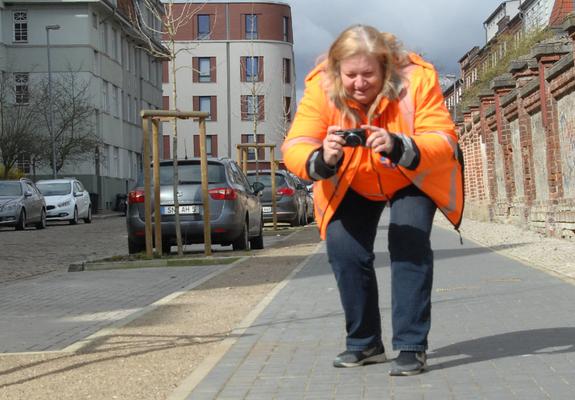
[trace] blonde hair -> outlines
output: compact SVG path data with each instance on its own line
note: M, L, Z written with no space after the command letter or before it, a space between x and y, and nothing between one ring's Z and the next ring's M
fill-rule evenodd
M382 96L393 100L399 97L398 89L401 78L398 70L409 62L407 55L394 35L380 31L373 27L364 25L354 25L342 32L331 46L327 55L327 63L325 71L324 87L328 96L333 103L342 113L344 120L356 123L360 123L360 117L354 109L350 108L347 102L348 97L343 86L340 73L340 65L342 60L357 55L368 55L374 57L380 65L382 73L382 89L372 104L368 112L369 119Z

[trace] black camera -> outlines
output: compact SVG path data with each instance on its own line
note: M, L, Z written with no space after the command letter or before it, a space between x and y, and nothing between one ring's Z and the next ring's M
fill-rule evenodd
M345 141L345 146L352 147L364 146L366 141L366 130L362 128L357 128L355 129L350 129L335 131L334 134L338 135L343 137Z

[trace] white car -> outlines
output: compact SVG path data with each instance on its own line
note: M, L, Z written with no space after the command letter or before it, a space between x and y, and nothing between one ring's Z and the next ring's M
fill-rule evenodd
M63 178L65 179L40 180L35 184L44 196L46 203L47 214L46 216L48 221L69 221L70 224L77 224L79 219L83 219L86 224L92 222L92 210L89 192L85 190L82 184L79 180L71 178Z

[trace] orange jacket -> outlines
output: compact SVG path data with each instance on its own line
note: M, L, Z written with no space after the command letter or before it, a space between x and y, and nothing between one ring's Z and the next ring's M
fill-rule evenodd
M461 221L463 209L463 164L452 120L446 107L434 67L414 54L409 54L411 63L401 70L403 88L399 99L391 101L384 97L372 116L362 114L362 124L370 124L382 127L393 133L402 133L414 141L420 152L420 162L413 171L392 163L366 147L344 147L343 161L335 176L314 182L314 210L321 236L325 240L326 227L349 187L370 200L388 201L396 191L413 183L429 196L457 229ZM306 88L293 122L282 148L284 163L290 171L305 179L311 179L306 169L306 163L313 152L322 146L328 126L336 125L353 128L342 124L342 116L327 96L322 86L325 62L316 67L306 78Z

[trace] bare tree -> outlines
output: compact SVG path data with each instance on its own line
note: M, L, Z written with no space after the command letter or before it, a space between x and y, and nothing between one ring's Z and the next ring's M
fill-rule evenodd
M102 139L96 134L94 120L95 110L90 98L90 82L79 79L78 71L68 71L52 79L52 109L54 113L53 121L53 138L56 150L56 172L68 165L73 165L93 155L94 149L102 144ZM47 144L40 153L42 162L52 167L51 146ZM42 95L41 104L46 105L48 101L47 81L41 81ZM40 114L44 123L49 126L49 107L41 107Z
M148 41L145 50L155 57L171 62L170 79L172 87L172 94L173 108L178 111L177 80L177 72L179 68L176 62L177 56L183 52L189 52L194 48L177 46L177 34L180 29L189 25L194 16L198 14L206 2L199 4L190 2L175 4L174 0L168 0L163 3L155 0L144 0L141 4L135 1L136 7L135 24L137 28ZM179 205L177 193L179 180L178 171L178 119L172 119L173 136L173 194L175 213L176 239L178 255L183 255L183 246L181 236ZM163 26L156 26L152 21L161 21ZM159 36L166 46L156 43ZM185 66L186 69L192 66Z
M37 154L44 145L42 136L38 134L40 126L37 113L39 108L35 91L28 81L28 74L17 74L3 73L0 79L0 161L3 166L4 178L7 178L11 170L19 160L30 158Z

